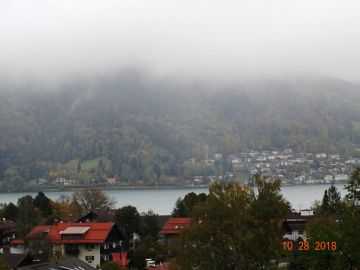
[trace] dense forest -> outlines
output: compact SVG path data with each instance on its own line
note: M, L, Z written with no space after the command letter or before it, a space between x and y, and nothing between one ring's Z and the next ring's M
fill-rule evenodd
M209 145L209 155L216 153L228 154L251 149L264 150L291 148L297 151L340 153L350 155L360 142L360 85L327 77L280 80L271 79L258 81L250 80L242 82L212 83L199 81L183 82L167 79L159 80L134 72L129 73L89 80L68 81L55 89L34 82L14 84L1 82L0 89L0 188L4 190L22 189L33 179L54 179L64 177L78 179L85 185L91 178L98 182L105 176L115 176L125 183L161 184L165 176L187 177L195 168L186 161L192 158L204 160L204 145Z

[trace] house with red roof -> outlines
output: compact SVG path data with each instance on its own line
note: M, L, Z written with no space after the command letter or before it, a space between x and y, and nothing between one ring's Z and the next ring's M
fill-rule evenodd
M100 266L101 263L112 259L112 253L117 253L121 251L121 245L124 238L121 233L117 228L114 223L60 223L52 226L37 226L26 236L30 249L34 252L41 254L46 252L50 252L54 255L69 256L74 256L96 268Z
M176 247L179 241L179 235L183 229L187 228L192 223L192 219L190 218L170 218L163 227L160 231L160 241L166 245L167 245L169 249L169 253L172 253Z
M170 218L163 227L160 232L160 234L165 236L172 235L178 235L183 229L187 227L191 224L192 220L191 218Z

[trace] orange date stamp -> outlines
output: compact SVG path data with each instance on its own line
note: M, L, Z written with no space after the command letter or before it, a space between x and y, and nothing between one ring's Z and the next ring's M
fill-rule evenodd
M292 251L295 249L301 251L307 251L311 250L318 251L336 251L337 247L337 243L334 241L331 242L327 241L316 241L312 243L305 241L300 241L295 244L291 241L284 241L283 244L283 249L286 251Z

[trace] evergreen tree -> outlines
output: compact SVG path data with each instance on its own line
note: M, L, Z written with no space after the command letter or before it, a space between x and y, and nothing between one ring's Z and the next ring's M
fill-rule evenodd
M36 195L36 196L34 199L34 206L40 210L42 214L43 217L47 217L51 216L52 212L52 203L50 199L41 191Z
M9 220L16 221L18 213L18 209L19 210L17 206L11 202L5 206L2 213L2 217Z
M324 195L322 201L321 210L326 213L327 211L328 213L329 207L329 201L328 190L325 190Z
M237 183L227 183L215 182L210 187L206 202L195 207L193 213L194 221L190 226L182 231L180 244L177 257L177 262L183 270L196 269L202 270L215 269L269 269L271 265L271 260L279 258L280 252L279 241L281 241L281 222L289 210L288 204L282 197L280 193L280 182L267 182L261 176L256 181L259 190L257 195L250 189L244 187Z
M130 206L125 206L119 209L115 212L115 217L116 223L117 225L124 234L127 240L130 241L133 237L133 233L139 233L140 231L141 220L140 215L135 207L128 205Z
M156 218L158 216L151 210L149 210L143 217L143 223L141 227L141 232L142 236L144 236L149 235L155 238L157 237L160 229Z
M20 233L20 236L25 236L32 228L40 223L40 220L41 214L39 209L35 208L34 201L34 199L29 195L28 195L18 199L18 203L17 203L19 211L18 212L17 225L19 229Z
M348 193L345 198L357 211L360 215L360 167L357 167L352 174L352 175L349 182L345 187L347 189Z
M341 204L341 195L340 193L334 185L332 185L328 190L328 212L331 214L337 214L340 208Z

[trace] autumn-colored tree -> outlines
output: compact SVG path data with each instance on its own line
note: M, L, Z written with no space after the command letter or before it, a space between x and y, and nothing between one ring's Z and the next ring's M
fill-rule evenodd
M92 187L88 187L74 193L73 197L76 202L81 206L83 213L87 213L91 211L94 211L108 208L112 208L114 205L114 200L101 190L102 189Z
M219 269L258 269L271 267L271 261L278 258L281 238L281 222L289 210L289 205L282 197L280 193L280 181L269 182L257 175L256 180L258 187L257 193L246 187L242 186L238 183L231 183L215 182L210 187L206 202L195 207L193 213L194 221L192 225L181 233L181 243L178 250L177 263L183 270L192 269L206 270Z

